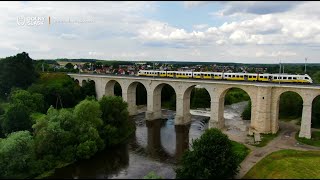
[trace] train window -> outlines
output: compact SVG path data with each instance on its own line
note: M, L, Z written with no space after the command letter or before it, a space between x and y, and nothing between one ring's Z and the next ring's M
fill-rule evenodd
M256 78L256 76L253 76L253 78Z
M288 79L292 79L292 77L288 77Z
M258 77L261 78L263 78L263 76Z
M274 79L277 79L277 77L274 77Z
M249 76L249 78L252 78L252 76Z
M296 80L298 78L294 77L292 78Z
M287 79L287 77L283 77L283 79Z
M239 78L239 75L236 75L237 78Z
M305 77L305 79L310 79L307 77Z

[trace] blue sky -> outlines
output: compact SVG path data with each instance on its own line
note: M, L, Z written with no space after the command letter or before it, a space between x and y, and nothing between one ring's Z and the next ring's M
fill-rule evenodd
M210 26L220 26L225 22L223 17L219 18L216 18L209 14L210 12L214 12L222 9L221 4L217 2L204 5L200 5L195 7L187 7L180 1L165 1L161 2L157 2L157 10L154 12L145 14L147 18L154 19L160 21L166 22L170 24L190 31L193 29L193 25L198 24L207 24Z
M161 60L168 61L198 61L221 62L254 63L277 63L281 61L287 63L303 63L305 58L308 57L308 62L320 63L319 59L320 47L320 3L315 1L249 1L245 2L239 1L166 1L146 2L142 1L130 2L123 1L119 2L114 1L100 2L37 2L33 1L23 2L9 2L1 1L0 6L0 34L0 57L7 57L25 51L34 59L79 58L109 59L143 61ZM47 23L50 15L51 24Z

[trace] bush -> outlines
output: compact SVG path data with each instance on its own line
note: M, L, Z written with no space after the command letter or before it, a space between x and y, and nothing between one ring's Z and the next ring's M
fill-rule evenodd
M35 166L36 160L34 148L34 141L32 136L30 132L26 131L20 131L9 134L7 138L0 140L0 179L27 178L31 174L36 173Z
M207 130L200 138L194 141L192 147L193 151L187 150L183 155L180 164L182 166L176 169L176 175L177 179L195 179L224 178L222 179L231 178L237 174L239 165L240 163L239 158L232 148L232 144L228 137L219 130L214 128Z
M26 130L31 130L32 122L31 118L30 117L30 113L27 107L19 103L15 104L11 104L8 109L6 113L3 116L2 120L2 124L3 132L7 134L12 132Z

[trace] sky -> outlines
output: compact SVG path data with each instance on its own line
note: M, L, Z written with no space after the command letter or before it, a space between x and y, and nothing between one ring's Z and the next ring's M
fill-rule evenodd
M244 63L304 63L306 57L308 63L320 63L320 2L314 1L154 1L124 1L118 2L114 1L78 2L44 2L36 1L10 2L0 1L0 58L11 56L24 51L33 59L84 58L107 60L158 61L227 62Z

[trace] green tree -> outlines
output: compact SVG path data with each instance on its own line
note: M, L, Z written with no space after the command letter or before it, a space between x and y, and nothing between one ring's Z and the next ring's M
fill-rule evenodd
M16 91L12 91L10 95L10 99L11 103L16 104L21 104L28 108L28 111L31 112L41 112L43 113L45 111L44 106L44 98L42 94L36 93L31 93L25 90L14 90Z
M6 134L8 134L12 132L24 130L31 130L32 122L30 117L30 113L28 108L22 104L18 103L16 104L10 104L8 109L4 115L3 114L2 123L3 132Z
M176 170L176 179L210 179L214 178L223 179L232 178L237 173L240 162L239 158L236 153L232 149L232 144L228 137L219 130L214 128L205 131L205 133L198 139L193 142L192 149L194 150L188 150L184 153L180 162L179 161L180 166Z
M73 69L73 67L74 67L72 63L67 63L65 66L65 68L69 69Z
M37 74L34 69L32 60L27 53L23 52L13 56L7 57L1 60L0 61L0 97L4 98L5 97L9 94L12 87L26 88L28 86L33 82L34 82L37 76Z
M231 104L240 102L250 100L250 98L246 92L241 89L237 88L232 88L229 90L228 91L225 96L225 100L224 104L227 105L231 105Z
M92 79L91 81L84 83L83 84L81 88L81 91L83 95L88 96L92 96L96 97L95 84L95 83Z
M2 179L23 178L27 178L30 174L34 174L35 172L34 166L36 161L35 153L34 148L34 141L32 136L29 131L20 131L9 134L6 139L0 139L0 178Z
M94 127L98 127L102 125L103 125L103 120L102 122L101 117L102 113L100 109L100 105L97 101L91 100L91 101L86 99L82 101L75 107L74 112L74 113L76 120L80 122L85 126L89 125Z
M39 93L43 95L44 99L47 104L45 105L45 109L49 109L47 108L52 105L56 108L68 108L73 107L86 97L81 93L81 87L75 82L67 74L57 73L43 73L38 81L30 86L28 89L29 92L34 93Z
M36 124L33 126L35 134L35 141L37 156L42 159L45 159L51 156L54 156L56 160L64 160L64 156L60 156L62 151L69 146L75 145L76 139L76 135L71 132L66 130L62 127L66 121L72 117L72 113L67 111L67 110L62 109L60 112L52 107L49 108L46 116L37 120ZM54 162L52 162L52 167L54 167ZM75 122L72 119L71 122ZM67 156L70 157L70 155ZM75 125L77 124L72 124ZM73 160L75 159L70 159Z
M104 123L104 124L108 124L113 126L117 128L122 127L127 123L129 114L127 109L128 105L121 97L117 96L103 96L101 100L99 102L102 112L102 119Z
M55 109L51 106L48 110L47 115L37 120L36 124L33 126L35 134L35 139L37 156L47 162L48 162L48 169L55 167L58 161L67 162L72 162L78 159L88 159L98 151L102 150L104 147L104 143L99 134L98 129L102 124L100 107L98 102L94 100L83 100L72 110L63 109L59 110Z
M312 83L320 83L320 71L318 71L312 75L312 78L314 82Z
M211 100L209 99L211 99L209 94L205 88L194 88L191 93L191 108L209 108L211 104L210 105Z
M298 94L294 92L285 92L280 96L279 109L279 117L282 118L296 118L301 117L302 111L303 101L299 94Z
M102 112L103 127L100 130L101 137L105 140L106 145L111 146L119 143L124 139L130 135L134 129L134 127L130 123L128 119L129 115L128 111L127 109L128 105L121 97L117 96L103 96L101 100L99 101Z

